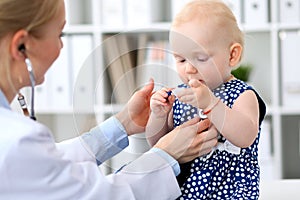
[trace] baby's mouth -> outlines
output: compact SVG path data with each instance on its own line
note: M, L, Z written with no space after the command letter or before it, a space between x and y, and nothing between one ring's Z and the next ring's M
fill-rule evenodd
M202 79L198 79L198 81L205 85L206 85L206 82Z

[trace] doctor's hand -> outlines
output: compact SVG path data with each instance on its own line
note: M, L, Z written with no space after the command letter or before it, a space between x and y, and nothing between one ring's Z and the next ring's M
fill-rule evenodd
M204 155L210 152L215 145L216 147L217 141L217 131L215 127L210 125L209 120L203 120L199 122L199 118L197 117L186 122L180 126L176 128L161 138L153 147L159 148L163 150L169 154L174 158L180 163L188 162L192 160L197 157Z
M132 135L136 133L140 133L145 131L145 127L148 121L150 113L150 99L153 93L154 83L153 79L151 79L150 82L141 89L133 94L133 95L128 102L123 110L115 115L115 116L122 124L125 128L128 135Z

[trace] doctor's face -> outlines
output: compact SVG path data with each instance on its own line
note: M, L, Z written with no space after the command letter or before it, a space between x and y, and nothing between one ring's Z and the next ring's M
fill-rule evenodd
M31 47L28 53L33 66L36 80L36 84L41 84L44 80L44 76L46 72L57 58L59 56L61 48L64 46L61 39L62 35L62 31L64 27L65 23L65 10L64 1L62 0L60 2L60 7L58 15L42 27L42 29L37 33L39 37L32 37ZM58 66L61 67L67 67L65 66Z

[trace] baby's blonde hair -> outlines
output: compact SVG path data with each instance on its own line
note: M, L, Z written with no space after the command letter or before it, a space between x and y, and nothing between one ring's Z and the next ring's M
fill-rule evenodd
M173 19L172 27L176 27L181 25L189 21L196 19L200 21L203 20L208 19L213 22L216 26L220 26L228 35L232 36L231 43L236 43L234 42L240 43L243 48L244 46L244 36L242 32L239 28L235 17L229 7L221 1L217 0L193 0L185 5L180 12L176 15L174 21Z

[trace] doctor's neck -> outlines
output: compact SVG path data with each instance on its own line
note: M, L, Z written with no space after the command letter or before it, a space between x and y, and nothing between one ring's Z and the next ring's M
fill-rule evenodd
M11 79L7 78L7 76L3 76L3 74L0 74L0 89L6 98L9 103L10 104L16 96L18 93L18 91L14 85Z

